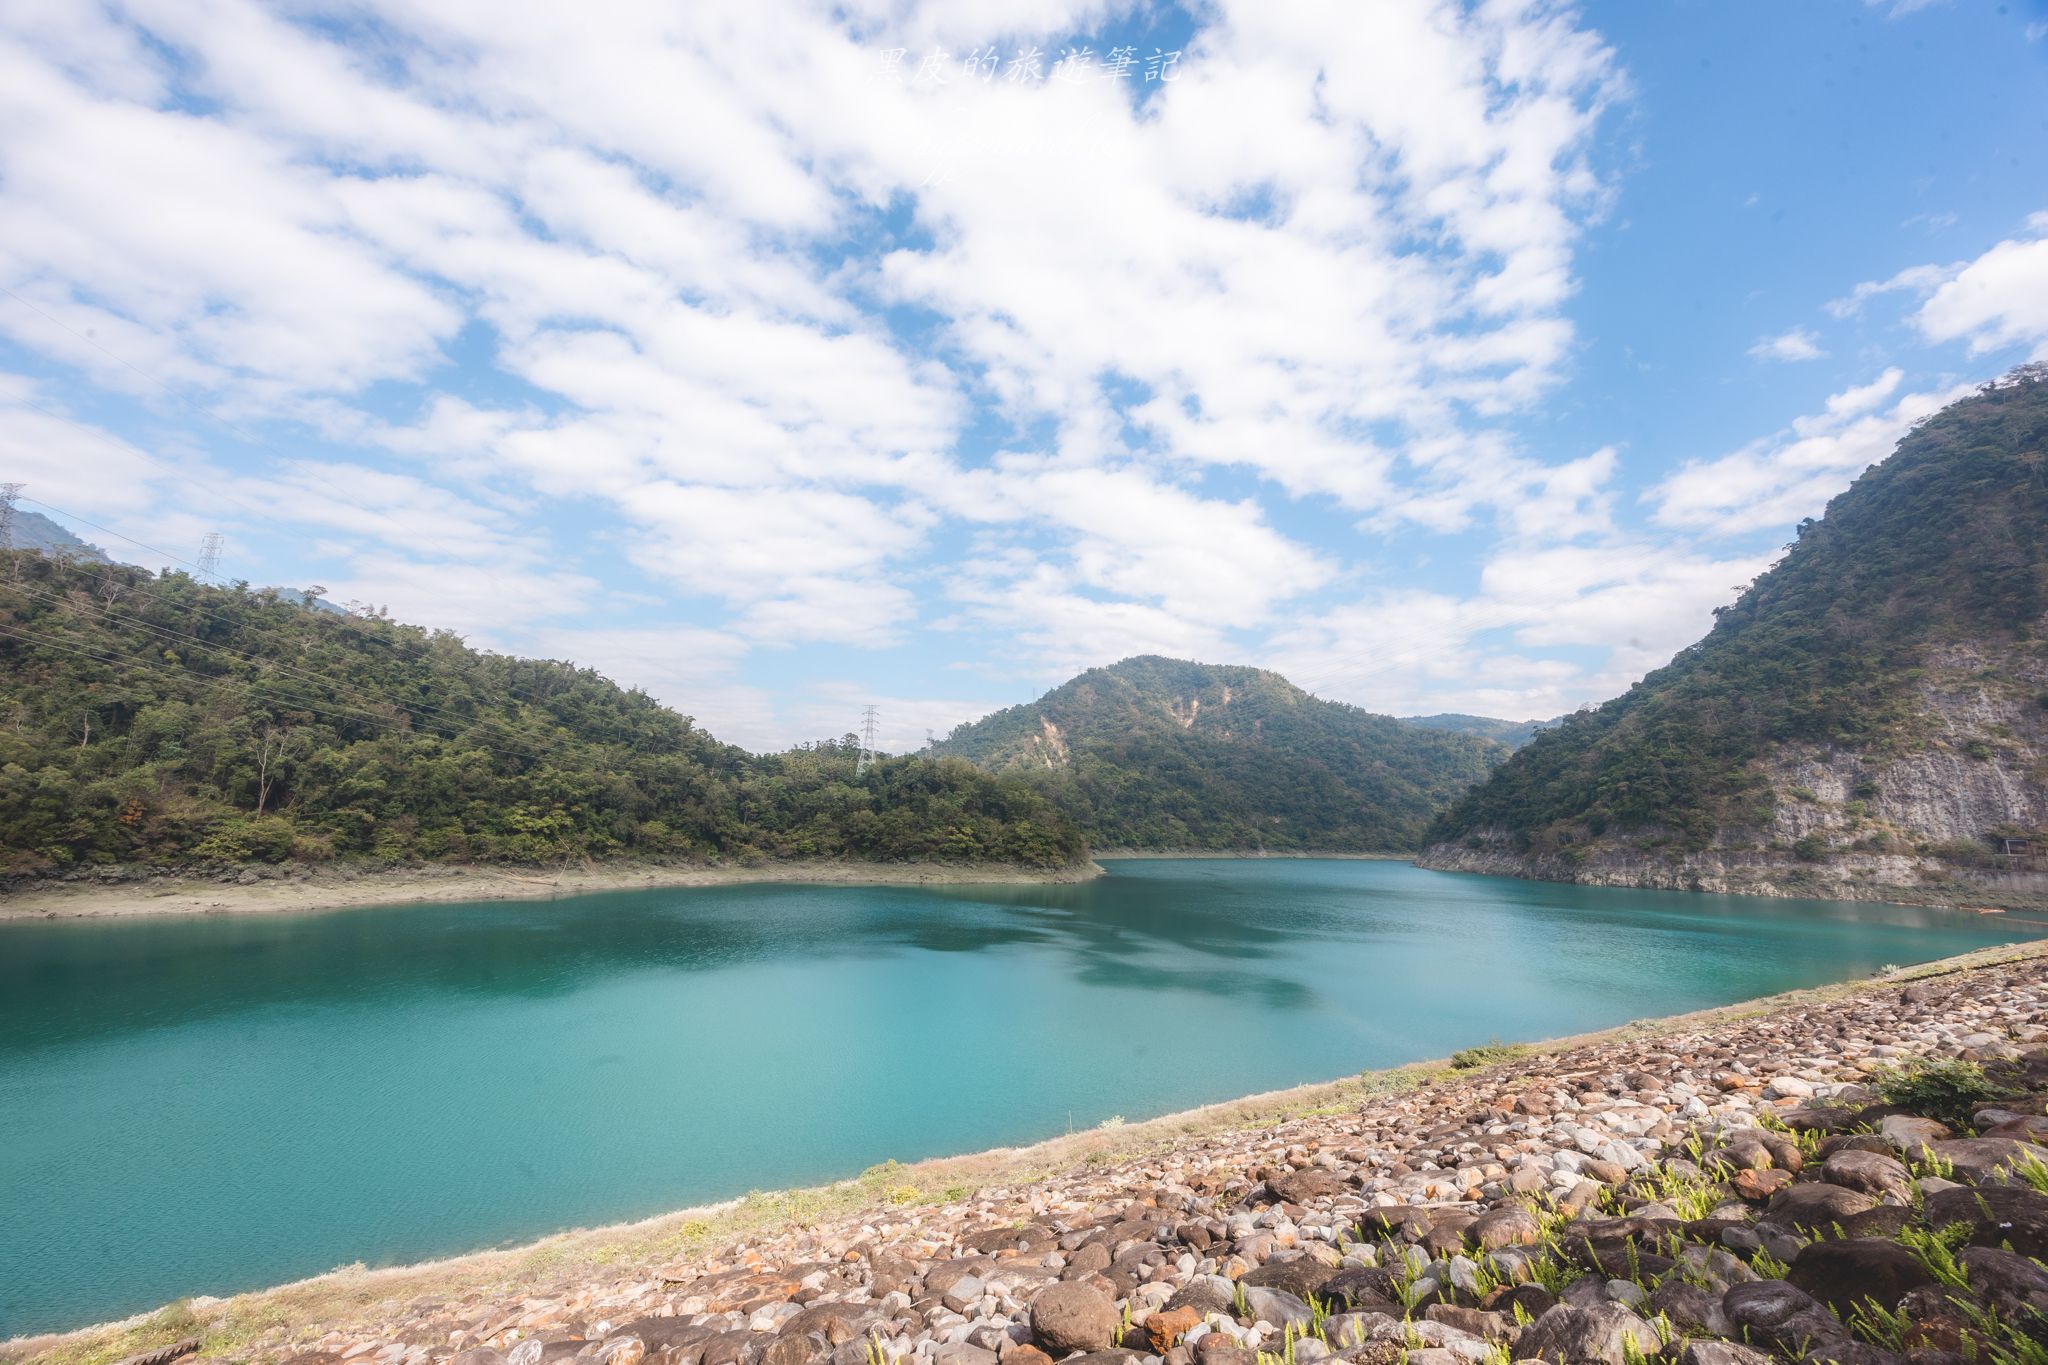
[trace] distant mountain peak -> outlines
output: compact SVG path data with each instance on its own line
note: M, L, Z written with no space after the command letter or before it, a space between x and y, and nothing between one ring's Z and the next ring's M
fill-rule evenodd
M1345 704L1318 700L1272 670L1142 655L1085 671L1033 701L959 727L933 749L987 768L1030 775L1074 815L1098 846L1109 848L1389 851L1413 848L1430 816L1507 754L1504 746L1473 736L1413 726Z
M114 562L104 550L82 539L54 520L38 512L18 507L14 510L11 531L11 548L32 551L56 558L63 558L107 564Z

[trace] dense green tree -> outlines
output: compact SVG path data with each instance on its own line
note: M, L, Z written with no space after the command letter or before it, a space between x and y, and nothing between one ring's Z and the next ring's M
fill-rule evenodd
M1710 633L1616 699L1544 731L1434 824L1432 841L1452 842L1507 835L1522 853L1569 852L1612 832L1653 831L1679 849L1703 847L1719 830L1767 825L1776 799L1762 761L1780 745L1805 742L1882 756L1923 742L1914 697L1918 671L1929 649L1954 642L2041 649L2048 606L2048 366L2024 368L1916 425L1892 454L1830 503L1822 520L1803 522L1782 560L1718 613Z
M1026 776L1070 813L1097 847L1161 850L1402 851L1415 849L1432 816L1508 754L1508 748L1485 738L1410 724L1311 696L1271 671L1141 656L1083 674L1035 702L1001 711L953 732L935 751L967 758L993 770Z
M683 716L586 668L470 650L456 635L306 607L268 592L207 587L184 575L0 551L0 871L39 873L115 861L172 866L344 858L542 863L588 857L997 861L1049 868L1085 856L1076 828L1026 783L991 776L960 760L886 758L856 780L857 745L846 738L761 757L716 741Z

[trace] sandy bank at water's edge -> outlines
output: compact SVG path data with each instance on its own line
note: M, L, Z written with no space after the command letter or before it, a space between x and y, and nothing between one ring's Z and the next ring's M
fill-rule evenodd
M0 920L119 917L170 914L231 914L326 910L423 902L536 900L614 891L776 882L833 885L1061 884L1090 880L1103 874L1094 862L1043 872L1007 865L967 864L866 863L847 860L801 860L746 867L640 863L596 864L559 870L447 866L366 870L318 867L301 876L246 883L171 877L126 882L47 885L0 896Z
M1410 852L1272 851L1222 848L1178 850L1110 849L1093 850L1092 856L1097 859L1130 860L1234 860L1255 861L1286 860L1387 861L1412 862L1416 855Z
M375 1269L348 1267L296 1283L221 1299L199 1298L117 1323L0 1342L0 1362L32 1361L63 1365L100 1365L189 1336L203 1342L201 1364L218 1359L284 1359L294 1352L287 1343L321 1332L367 1331L423 1298L549 1296L653 1277L679 1261L852 1217L946 1218L989 1188L1118 1169L1120 1163L1224 1141L1253 1130L1353 1113L1405 1095L1434 1093L1440 1107L1479 1104L1481 1088L1500 1089L1502 1074L1582 1072L1591 1049L1646 1045L1652 1040L1717 1030L1774 1035L1775 1022L1820 1007L1853 1002L1908 983L1940 980L2048 958L2048 939L1975 951L1878 977L1823 986L1503 1050L1504 1061L1463 1072L1438 1059L1234 1100L1134 1123L1107 1125L1031 1145L880 1167L830 1185L746 1197L621 1225L560 1233L520 1247L483 1251L417 1265Z

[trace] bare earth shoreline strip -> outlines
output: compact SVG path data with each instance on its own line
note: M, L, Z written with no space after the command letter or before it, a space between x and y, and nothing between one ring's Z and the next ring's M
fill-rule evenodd
M847 860L802 860L743 866L600 864L555 870L474 866L445 866L357 871L342 869L242 883L192 878L153 878L141 881L47 885L0 896L0 919L122 918L155 915L303 912L416 903L544 900L615 891L770 883L918 886L1075 883L1103 875L1095 863L1038 872L1009 865L862 862Z
M1714 1032L1737 1040L1791 1014L1862 999L1905 984L1982 974L2016 966L2037 975L2048 968L2048 940L1985 949L1868 979L1826 985L1585 1034L1514 1046L1498 1064L1461 1072L1440 1059L1242 1098L1127 1125L1095 1129L1026 1146L875 1168L855 1178L806 1189L760 1194L620 1225L560 1233L520 1247L478 1252L416 1265L383 1269L347 1267L303 1281L222 1299L197 1298L121 1322L0 1342L0 1360L96 1365L196 1337L209 1358L257 1359L289 1357L279 1345L304 1342L321 1333L371 1330L422 1297L495 1296L508 1301L529 1301L654 1276L678 1261L830 1224L857 1224L862 1217L945 1219L991 1186L1025 1187L1108 1165L1212 1145L1320 1116L1358 1114L1399 1096L1426 1094L1453 1106L1496 1094L1516 1076L1538 1083L1567 1068L1583 1068L1604 1050L1672 1035Z

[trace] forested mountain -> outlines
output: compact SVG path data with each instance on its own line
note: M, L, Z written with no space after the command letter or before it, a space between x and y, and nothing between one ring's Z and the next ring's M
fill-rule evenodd
M1435 813L1508 754L1506 747L1485 739L1410 725L1344 704L1316 699L1272 672L1143 656L1086 672L1041 698L960 727L933 749L995 771L1025 774L1072 815L1097 848L1358 851L1412 851Z
M62 525L42 514L25 508L15 508L7 540L11 548L34 551L55 557L66 557L104 564L112 561L104 550L83 540Z
M1457 713L1441 713L1427 716L1402 717L1403 722L1411 725L1472 735L1494 740L1513 750L1527 743L1541 730L1559 724L1558 720L1511 721Z
M0 556L0 872L33 873L111 862L180 866L350 858L547 862L581 855L735 859L837 857L882 860L979 860L1056 867L1084 856L1077 829L1027 783L993 777L960 760L887 759L856 780L854 748L833 742L760 758L717 741L678 714L585 668L472 651L453 634L294 605L273 592L208 588L181 574L64 561L17 549Z
M1803 523L1785 558L1718 615L1711 633L1619 698L1542 733L1437 821L1425 861L1436 866L1617 883L1893 897L1940 883L1956 894L2048 886L2039 852L2048 812L2048 367L2030 366L1929 418L1829 505L1822 520Z

